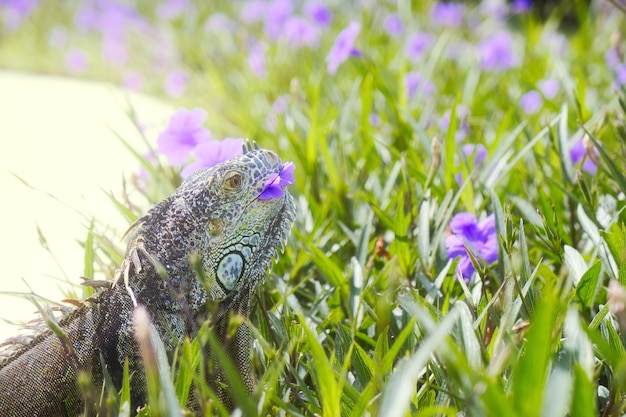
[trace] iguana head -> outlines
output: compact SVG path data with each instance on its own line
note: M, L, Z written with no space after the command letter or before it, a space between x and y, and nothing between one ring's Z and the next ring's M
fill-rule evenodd
M245 295L249 296L262 280L274 257L278 255L277 249L283 249L295 217L295 205L292 197L285 187L293 181L293 163L283 163L274 152L258 148L255 144L245 143L243 154L210 168L193 173L175 193L184 199L184 204L199 232L189 236L182 236L183 240L191 239L190 252L198 255L201 262L203 283L210 301L237 300Z

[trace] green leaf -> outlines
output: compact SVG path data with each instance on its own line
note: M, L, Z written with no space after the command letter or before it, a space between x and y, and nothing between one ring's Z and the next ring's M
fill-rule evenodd
M585 308L590 308L592 305L595 297L602 268L602 263L597 259L588 270L584 272L576 288L576 296Z
M557 301L550 288L546 287L543 298L539 300L523 349L512 372L511 380L512 384L513 405L520 415L527 417L539 416L540 412L538 405L543 403L543 396L552 354L552 338L555 321L554 317Z
M326 417L340 417L340 393L338 390L338 382L335 376L336 374L318 339L316 334L309 328L304 317L300 316L300 322L304 331L308 349L307 351L311 357L310 365L316 388L318 389L319 395L319 399L322 404L323 414Z
M570 417L593 417L597 415L596 394L595 396L596 388L595 384L590 381L585 371L580 364L575 364L573 369L574 373L574 382L571 407L570 412Z

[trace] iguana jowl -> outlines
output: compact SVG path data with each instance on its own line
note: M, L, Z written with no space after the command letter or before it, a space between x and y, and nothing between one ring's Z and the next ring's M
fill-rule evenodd
M276 154L246 142L242 155L191 175L171 196L158 204L138 221L116 284L85 301L78 308L58 321L65 336L46 330L0 362L0 416L76 416L92 405L86 404L76 379L80 372L86 373L97 390L103 385L102 362L118 389L122 378L124 362L128 359L132 372L131 387L135 405L145 403L145 378L133 329L133 310L137 304L146 308L169 354L188 336L192 336L201 322L211 318L218 338L238 369L248 390L254 390L254 377L251 365L251 334L244 322L233 335L226 336L229 318L234 314L249 317L254 292L288 237L295 214L293 198L282 186L268 198L264 193L268 186L277 187L277 178L285 166ZM229 402L228 393L218 389L218 394Z

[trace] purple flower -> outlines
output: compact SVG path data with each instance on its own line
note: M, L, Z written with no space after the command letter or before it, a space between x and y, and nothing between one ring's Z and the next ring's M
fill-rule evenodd
M182 69L178 69L171 72L168 75L164 83L163 87L166 94L173 98L179 97L183 95L187 87L189 77L186 71Z
M358 35L359 35L361 28L361 24L358 22L351 22L348 26L339 33L330 51L326 57L327 67L327 72L330 74L335 74L340 64L346 60L351 56L360 55L360 52L354 48L354 44Z
M546 99L551 100L555 98L558 93L560 89L560 85L557 79L551 79L547 78L538 82L537 85L543 95Z
M144 82L144 78L142 74L137 71L131 69L124 72L122 79L122 85L127 89L136 91L141 90Z
M431 10L431 18L434 23L439 25L457 28L462 25L465 12L465 7L463 4L457 3L437 2Z
M498 252L497 237L495 227L495 218L493 214L489 216L479 223L474 215L467 213L458 213L451 219L450 226L450 235L446 237L446 241L447 255L449 259L460 257L456 272L457 278L461 278L468 282L475 270L470 259L469 253L478 260L482 259L488 264L495 262L498 258Z
M419 32L415 32L409 39L407 43L405 48L405 52L408 58L413 61L419 61L422 57L425 52L431 47L434 42L434 36L429 33Z
M263 0L253 0L244 2L240 11L239 16L241 20L245 23L252 23L258 21L263 20L265 16L265 12L267 8L267 3Z
M4 28L7 30L12 32L18 29L22 23L32 12L39 4L42 0L12 0L8 1L0 1L0 14L4 19Z
M102 41L101 47L104 59L114 65L121 66L127 62L128 58L128 51L126 45L124 41L113 37L105 37Z
M315 1L308 1L304 6L304 13L318 25L322 27L328 27L332 21L333 15L327 7L323 2Z
M292 15L293 7L291 0L274 0L265 4L264 32L270 39L277 39L282 32L286 20Z
M265 65L265 52L264 48L262 44L257 42L252 45L249 49L248 54L248 64L253 72L258 78L262 79L266 77L267 73Z
M532 0L513 0L510 6L513 13L524 13L530 11L532 7Z
M294 175L295 165L291 162L285 162L281 168L279 174L272 174L265 184L263 191L258 198L263 199L281 198L284 194L282 187L292 184L294 181Z
M242 153L242 147L244 140L240 138L227 138L221 141L215 140L208 140L198 144L193 150L195 161L182 169L181 176L185 178L194 172L201 169L213 167L219 163L232 158Z
M188 0L167 0L158 5L157 10L157 15L162 19L168 21L175 19L185 14L194 14L194 5Z
M470 128L467 119L469 116L469 110L463 105L457 106L456 114L458 125L455 135L455 142L461 142L469 134ZM450 127L451 110L447 110L442 116L437 123L439 127L443 133L447 133Z
M469 143L462 146L461 151L463 156L465 160L472 158L472 160L474 167L480 167L487 158L487 150L483 144L475 144ZM455 179L457 184L461 185L463 181L463 174L464 173L460 172L455 175ZM458 165L459 163L458 157L459 156L455 155L455 164Z
M407 94L409 100L412 99L416 92L421 88L421 94L425 97L431 96L435 91L435 87L433 83L427 80L423 80L421 74L416 71L412 71L404 75L404 81Z
M617 86L620 87L624 85L626 85L626 64L622 63L622 64L617 65L615 69L615 74Z
M318 45L319 35L319 29L313 24L306 19L299 16L293 16L288 18L284 25L283 34L291 44L298 46L302 45L313 48Z
M519 61L513 50L513 40L508 31L500 31L495 33L494 33L492 37L486 39L479 43L478 47L481 66L486 70L501 71L517 66Z
M183 109L179 110L171 116L169 123L165 130L158 135L157 142L157 151L167 157L170 164L175 165L180 165L186 162L197 145L210 140L211 136L210 131L202 126L208 114L202 109L198 108L191 110Z
M526 93L520 98L520 105L523 111L528 115L536 114L543 106L543 99L541 95L537 90L531 90Z
M55 26L51 30L49 35L48 42L50 46L60 48L65 47L68 41L68 34L67 30L63 27L59 26Z
M614 47L610 47L605 53L605 61L609 69L615 69L621 63L621 59L618 50Z
M404 31L404 25L400 17L397 14L393 13L387 16L384 22L384 27L387 34L392 37L399 37Z
M82 50L76 49L72 49L66 54L65 61L65 66L67 70L73 73L79 73L84 72L87 68L89 64L88 59L86 55Z
M573 163L576 164L583 160L582 169L583 170L593 175L597 172L597 166L594 160L599 156L599 152L588 139L587 147L585 144L585 139L583 138L573 144L570 150L570 157ZM594 156L590 157L589 152L593 152Z

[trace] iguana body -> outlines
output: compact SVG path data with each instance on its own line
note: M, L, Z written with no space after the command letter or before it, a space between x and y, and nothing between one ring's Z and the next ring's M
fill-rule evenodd
M200 323L209 318L214 323L218 338L238 369L247 388L254 390L254 378L250 362L251 336L246 324L240 326L234 337L227 337L228 319L233 314L249 317L252 296L271 264L271 260L287 239L295 214L293 198L281 188L267 196L267 186L277 187L277 178L285 166L274 153L246 144L242 155L211 168L191 175L174 194L154 207L139 222L114 285L82 303L80 307L58 321L63 334L44 331L0 364L0 416L73 416L85 411L89 414L93 404L85 400L77 380L79 374L85 374L99 395L103 380L103 366L119 389L125 360L129 363L132 375L131 387L135 405L145 403L145 381L138 347L134 336L133 311L136 305L145 306L168 352L172 353L186 336L193 336ZM228 402L228 393L217 391Z

